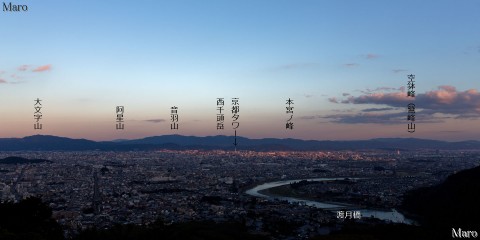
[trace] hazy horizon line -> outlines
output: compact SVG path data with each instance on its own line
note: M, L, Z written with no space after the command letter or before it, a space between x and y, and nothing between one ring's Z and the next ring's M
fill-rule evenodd
M106 140L95 140L87 138L77 138L65 136L61 136L48 134L36 134L32 135L29 135L21 137L0 137L0 139L21 139L29 137L38 136L55 137L72 139L77 140L87 140L97 142L104 142L127 141L138 140L155 137L170 136L193 137L201 138L212 137L230 137L234 138L234 135L211 135L205 136L189 135L175 134L155 135L137 138L121 138ZM334 140L328 139L319 140L317 139L312 139L290 138L279 138L271 137L255 138L240 136L237 135L237 137L253 140L271 139L286 140L314 141L330 141L334 142L349 141L367 141L379 139L407 139L428 140L448 142L453 143L457 142L480 141L480 140L469 139L452 141L453 140L442 140L431 138L426 138L404 137L383 137L363 139Z

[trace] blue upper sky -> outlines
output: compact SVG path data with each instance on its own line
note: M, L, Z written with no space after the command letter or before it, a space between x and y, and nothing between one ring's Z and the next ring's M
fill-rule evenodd
M28 12L0 12L1 33L0 42L0 99L4 102L0 106L0 137L18 137L37 133L96 139L131 138L174 133L189 135L232 135L231 114L227 113L226 130L216 130L216 98L224 97L228 106L232 97L240 97L240 135L256 138L269 137L287 137L309 139L363 139L377 137L419 137L451 140L478 139L480 109L479 78L480 66L480 2L472 0L454 1L277 1L47 1L24 0L11 3L28 5ZM412 134L407 133L406 92L407 74L416 74L417 131ZM33 100L38 97L44 100L43 131L33 131ZM125 105L126 130L114 130L116 105ZM294 130L286 130L285 100L294 99ZM170 131L170 106L179 106L180 130Z

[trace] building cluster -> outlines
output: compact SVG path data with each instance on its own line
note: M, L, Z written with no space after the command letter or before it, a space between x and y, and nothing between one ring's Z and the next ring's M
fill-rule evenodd
M364 206L369 202L375 202L374 206L388 208L398 206L405 191L422 186L427 186L438 183L456 171L477 166L480 162L480 155L476 152L431 152L401 153L382 151L351 152L347 151L329 152L285 152L219 151L164 151L143 152L109 152L95 151L73 152L0 152L0 158L14 155L26 158L50 160L54 163L20 164L14 165L0 164L0 199L17 201L30 196L39 196L53 208L54 218L72 232L91 227L103 228L118 224L149 224L160 219L166 224L196 220L240 221L253 231L261 232L286 223L296 227L298 236L311 236L326 231L325 227L337 221L337 212L324 210L303 204L292 204L287 201L269 200L248 195L244 192L262 183L290 179L303 179L345 177L363 179L354 185L328 185L328 190L344 193L344 201ZM319 194L327 189L308 184L304 190Z

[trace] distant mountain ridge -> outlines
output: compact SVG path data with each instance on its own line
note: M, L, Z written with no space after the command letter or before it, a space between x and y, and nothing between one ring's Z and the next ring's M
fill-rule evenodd
M155 136L132 140L96 141L84 139L74 139L63 137L44 135L35 135L22 138L0 138L0 151L81 151L90 150L113 151L133 151L138 150L145 151L166 149L179 150L195 149L204 150L234 150L234 145L235 137L231 136L213 136L199 137L193 136L171 135ZM237 137L237 149L242 150L267 151L305 151L328 150L365 150L369 149L398 150L438 149L447 150L480 150L480 141L471 141L450 142L434 140L411 138L379 138L367 140L336 141L324 140L320 141L316 140L302 140L289 138L285 139L268 138L260 139L251 139L243 137Z

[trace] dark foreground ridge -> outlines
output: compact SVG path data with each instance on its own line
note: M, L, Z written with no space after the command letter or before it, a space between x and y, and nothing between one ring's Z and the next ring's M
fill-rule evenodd
M312 238L320 240L339 239L387 239L391 240L410 239L440 239L473 238L471 233L469 237L464 237L467 231L475 231L475 235L478 234L480 223L480 204L480 166L470 169L464 170L450 176L442 183L435 186L415 189L406 193L402 208L409 213L409 217L415 217L421 226L398 224L386 224L382 223L371 225L353 222L345 224L341 230L334 232L327 236L319 236Z
M119 224L107 229L89 229L79 232L78 235L68 237L68 239L81 240L148 240L161 239L168 240L185 239L206 240L210 239L223 240L261 240L272 239L270 233L256 234L249 232L245 225L239 222L229 222L217 223L210 221L201 221L177 223L167 225L160 220L148 225L135 225L131 224L123 225ZM19 239L58 240L67 239L63 236L62 228L52 217L52 210L38 198L31 197L16 203L8 202L0 203L0 239L15 240ZM319 236L308 238L312 240L349 239L395 240L412 239L449 239L449 229L439 231L435 228L398 224L387 224L379 222L378 224L349 222L342 225L342 229L325 236ZM273 231L282 231L288 235L292 235L288 231L288 226L284 229L278 229Z
M52 240L63 239L63 232L61 227L52 217L52 210L38 198L34 197L30 197L17 203L9 202L0 203L0 239L25 239Z
M146 151L167 149L172 150L234 150L235 136L210 136L204 137L173 135L156 136L133 140L122 140L98 142L84 139L74 139L62 137L43 135L35 135L22 138L0 138L0 151L85 151L90 150L113 151ZM237 137L237 149L242 150L265 151L307 151L328 150L332 151L337 150L360 150L371 149L393 151L399 150L404 151L410 151L422 149L465 150L476 150L480 149L480 141L472 141L450 142L443 141L411 138L382 138L366 140L338 141L330 141L326 140L318 141L314 140L284 139L267 138L261 139L252 139L241 137Z
M108 229L89 229L81 232L72 239L81 240L106 240L131 239L146 240L163 239L167 240L172 239L185 239L208 240L206 239L231 240L257 240L268 239L267 237L248 233L246 228L240 223L216 223L208 221L202 222L190 222L165 225L160 220L150 225L117 225ZM42 240L58 240L65 239L63 235L62 228L52 217L52 210L38 198L34 197L30 197L17 203L8 202L0 203L0 239L11 240L29 239Z
M480 225L480 166L470 169L464 170L450 176L442 183L435 186L416 189L411 191L406 194L403 204L403 208L409 212L419 216L419 220L422 225L442 228L453 227L465 229L471 228L477 230Z

